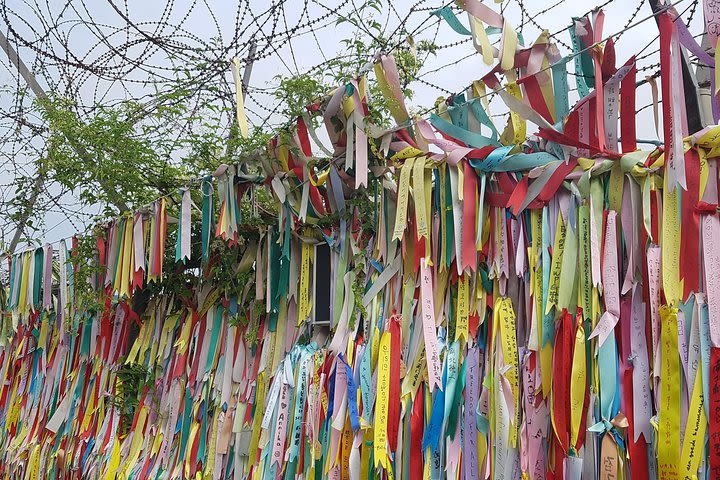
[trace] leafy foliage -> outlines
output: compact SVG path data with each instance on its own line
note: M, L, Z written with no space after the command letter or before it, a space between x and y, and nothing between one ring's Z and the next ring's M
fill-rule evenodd
M140 100L110 103L87 109L66 98L57 96L36 101L36 108L47 129L44 153L36 162L41 174L76 195L83 207L101 207L100 221L138 209L160 197L166 197L168 216L179 216L178 190L214 170L221 164L241 164L246 175L263 174L262 161L273 133L267 125L256 126L248 137L241 137L235 119L234 97L229 85L221 78L211 82L193 77L191 73L203 66L178 63L172 79L158 86L153 94ZM335 87L345 85L362 70L368 71L378 53L393 52L406 98L413 94L406 86L417 74L426 56L435 53L436 46L429 42L414 43L403 25L399 30L388 33L381 19L385 6L382 0L363 0L349 15L338 17L335 24L352 26L350 35L340 41L346 53L327 62L327 68L289 76L277 76L274 96L278 104L276 112L292 121L303 114L308 106L322 101ZM250 272L235 272L234 267L246 248L245 239L252 241L259 228L277 222L277 206L267 186L253 185L240 204L242 242L232 246L217 238L211 243L211 263L206 279L228 296L239 296L247 283L255 281ZM99 265L95 244L97 237L105 234L101 227L78 236L78 246L70 259L75 273L75 304L93 312L102 310L101 286L105 271ZM192 279L200 265L199 232L193 232L191 265L175 264L173 247L178 231L171 222L168 229L162 280L145 287L152 293L164 292L187 300L193 296ZM348 200L345 219L359 229L361 238L374 231L375 205L371 193L374 180L370 179L370 188ZM391 123L387 102L370 70L367 76L369 110L373 124L386 127ZM34 209L24 193L32 186L33 177L20 177L14 205ZM332 228L340 219L338 214L329 214L320 219L318 227ZM309 168L323 168L330 159L312 158ZM190 190L195 204L201 206L203 199L198 188ZM354 289L355 296L361 295L364 278L358 275ZM371 162L379 162L376 146L370 145ZM258 313L247 319L236 320L257 323ZM311 115L312 122L319 123L320 115ZM27 228L38 228L30 218ZM214 209L217 218L218 207L216 194Z
M259 171L258 155L264 154L271 133L266 125L258 125L246 139L237 132L231 87L221 78L212 82L194 78L192 73L203 67L201 59L189 66L179 62L172 79L157 87L155 93L141 101L124 101L96 106L90 110L82 108L67 98L53 97L35 102L40 116L47 127L44 155L36 163L42 174L76 195L84 206L100 206L104 219L137 208L161 196L172 195L190 180L213 171L219 164L242 162L250 173ZM395 57L402 85L408 85L422 66L421 53L434 54L436 46L428 42L413 43L404 26L388 35L381 16L386 6L382 0L365 0L353 8L352 13L337 17L336 24L353 26L349 37L339 40L346 53L327 62L327 68L289 76L277 76L274 96L279 105L275 110L283 117L294 119L338 85L344 85L370 64L377 53L391 51ZM369 105L373 123L387 127L390 122L387 105L372 75L368 75ZM21 207L33 178L22 177L15 203ZM413 92L406 88L404 94L410 98Z
M167 99L183 94L178 90L159 103L152 113L148 113L146 106L125 101L117 106L98 106L92 115L82 119L70 101L62 98L52 98L38 102L42 116L49 126L49 133L46 144L47 157L44 165L47 175L62 186L75 192L84 205L104 205L104 214L110 216L147 203L161 195L169 194L186 183L187 179L218 164L217 153L210 147L222 144L218 132L211 128L194 130L183 138L171 138L167 125L175 123L182 117L191 113ZM177 151L187 152L180 163L169 161Z
M121 421L119 425L119 431L120 435L126 435L129 431L139 403L140 398L144 388L152 386L153 382L151 376L151 372L142 364L133 363L125 365L118 369L116 373L117 377L115 390L116 394L111 399L115 407L119 410L121 417Z
M320 75L309 72L288 77L278 76L274 77L278 81L278 85L273 95L278 102L283 106L280 112L284 116L290 119L295 118L301 115L306 106L312 103L327 93L328 87L324 80Z

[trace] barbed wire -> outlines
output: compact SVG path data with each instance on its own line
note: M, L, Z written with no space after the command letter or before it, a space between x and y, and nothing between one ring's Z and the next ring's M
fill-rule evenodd
M325 76L327 67L346 54L341 47L325 40L333 37L337 20L357 13L357 2L350 0L304 0L292 3L281 0L240 0L230 12L223 0L168 0L153 6L139 0L65 0L58 2L43 0L0 0L0 26L12 47L30 68L44 89L70 100L71 108L82 118L89 118L107 108L113 108L129 102L142 106L138 114L149 118L172 101L162 94L166 84L185 92L190 117L201 117L200 102L193 102L192 97L212 93L225 112L234 112L234 90L230 80L229 58L238 56L242 68L252 64L255 71L271 64L271 78L255 79L255 72L246 88L247 97L246 109L251 124L256 126L271 125L282 107L275 94L274 65L284 68L289 76L311 71ZM37 160L45 154L44 139L49 133L19 72L0 51L0 85L5 85L0 106L0 177L13 179L0 185L0 231L9 232L18 206L17 180L33 178L37 169ZM370 39L386 54L406 44L409 36L435 43L441 19L427 13L453 3L440 0L416 0L410 5L385 4L383 8L384 39ZM65 198L57 198L55 186L42 192L36 212L61 214L64 205L68 206L64 221L81 216L72 206L73 192L64 192ZM166 129L172 136L163 140L172 145L194 128L188 121ZM362 31L364 38L372 37L372 32ZM251 54L250 44L256 44L255 54ZM179 160L167 157L165 163ZM311 46L316 53L306 51Z
M167 0L154 9L136 0L65 0L58 2L43 0L0 0L0 26L13 46L48 90L70 98L79 115L92 115L100 108L129 101L143 104L143 115L153 115L165 100L155 92L169 82L186 89L188 99L214 88L217 102L231 110L235 95L229 79L228 59L237 55L242 66L252 65L256 70L266 59L293 75L300 72L325 74L325 70L349 54L321 40L320 32L335 28L337 19L357 12L354 0L304 0L294 3L291 10L283 0L240 0L234 12L228 11L220 0ZM43 120L33 108L33 101L17 71L0 52L0 67L8 77L7 94L0 103L0 175L12 171L13 178L30 176L44 153L43 137L48 134ZM398 3L387 2L383 16L383 31L390 33L374 40L385 54L406 45L409 37L428 41L436 52L473 42L470 37L436 45L442 17L429 14L444 6L459 11L454 2L419 0L400 12ZM273 80L257 82L252 80L246 88L248 117L254 126L272 125L283 105L276 100ZM434 75L473 57L474 52L452 59L407 78L452 97L452 89L439 85ZM521 16L519 31L527 22L542 30L541 17L559 8L566 0L553 1L534 13L520 0L516 0ZM0 229L6 231L12 217L15 182L4 182L0 186ZM52 190L43 193L41 210L80 216ZM642 6L641 1L630 14L624 28L614 36L615 40L633 26ZM570 49L558 36L570 28L573 24L548 35L553 41ZM688 25L697 10L698 0L694 0L682 13L689 12ZM193 126L187 123L176 126L174 137L178 138ZM655 70L656 63L639 67L638 71ZM606 0L595 8L603 8L615 0ZM637 59L645 59L657 54L656 50ZM249 53L252 42L257 46L255 54ZM363 31L364 36L375 37L373 32ZM497 93L490 91L487 95L491 101ZM298 43L307 36L301 48ZM197 101L191 108L199 109Z

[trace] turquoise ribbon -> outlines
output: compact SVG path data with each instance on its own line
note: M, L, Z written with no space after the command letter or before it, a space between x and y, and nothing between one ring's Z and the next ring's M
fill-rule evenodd
M455 14L452 9L449 5L434 11L430 13L436 16L445 20L450 27L457 33L461 35L468 36L472 35L472 32L465 27L459 20Z
M12 259L11 266L11 271L9 279L10 287L8 307L9 310L13 310L17 308L17 300L16 296L18 292L15 287L15 282L16 270L20 262L20 255L14 255Z
M221 305L209 307L212 308L216 308L217 310L214 315L214 319L208 351L204 374L209 373L213 365L213 359L216 351L220 332L222 330L223 312L223 307Z
M493 171L498 172L514 172L527 170L548 164L559 160L557 157L547 152L539 151L541 152L527 153L519 153L507 156L503 161L493 168Z
M460 418L460 411L461 405L465 402L462 393L465 387L465 375L467 360L466 358L459 370L458 378L456 382L454 397L451 404L451 408L448 416L447 427L448 434L451 440L454 440L457 429L457 423Z
M360 376L361 398L363 406L363 415L366 422L371 423L373 419L373 414L372 410L373 404L372 379L371 359L370 342L368 342L366 347L363 352L360 361Z
M458 102L456 105L448 107L447 111L451 118L452 124L464 130L468 130L468 105L464 103L464 98L460 99L456 98L455 101Z
M461 35L468 36L472 35L472 32L463 25L455 14L449 5L431 12L431 14L439 17L445 20L448 25L457 33ZM502 33L502 29L500 27L490 26L485 28L485 32L489 35ZM524 46L524 39L521 32L517 32L518 41L521 46Z
M603 419L612 419L617 413L619 405L616 405L616 399L619 395L618 382L617 376L618 372L617 353L617 347L614 334L610 334L602 345L600 345L598 355L598 365L600 389L600 396L601 414Z
M556 114L555 119L558 123L568 114L569 110L568 89L567 71L566 64L569 58L565 57L560 60L551 67L552 73L553 85L555 101L555 106Z
M430 122L435 128L451 137L461 141L471 147L480 148L490 145L498 145L497 141L493 141L492 139L479 134L459 127L449 122L435 114L431 114Z
M578 93L581 99L587 96L589 92L588 82L594 83L594 67L586 52L579 53L585 49L583 39L575 35L575 30L574 23L578 18L573 16L573 25L568 29L570 34L572 43L575 68L576 82Z
M449 347L447 351L446 358L447 380L444 388L445 392L444 419L447 420L452 407L452 402L454 398L459 367L458 365L459 355L459 350L460 346L458 341L454 341Z
M304 415L307 384L307 362L309 355L305 347L297 347L301 349L299 360L299 366L295 388L297 392L295 399L293 413L293 428L291 433L289 450L288 451L288 461L296 466L300 443L302 435L302 420Z
M491 130L492 134L490 138L493 141L497 142L499 134L494 124L491 120L482 104L481 100L478 98L473 98L468 104L470 109L478 122L487 127Z
M473 159L469 160L470 165L481 172L487 172L492 171L504 160L507 155L514 147L514 145L510 145L508 146L501 146L492 151L485 159L481 160Z

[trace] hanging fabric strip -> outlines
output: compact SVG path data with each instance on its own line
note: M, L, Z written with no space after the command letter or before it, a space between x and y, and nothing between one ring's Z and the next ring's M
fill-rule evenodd
M244 103L243 82L240 73L240 58L235 57L232 62L232 71L236 89L235 88L236 111L237 123L240 134L243 137L248 137L249 133L247 117L245 111Z
M207 262L209 258L210 243L212 239L212 229L211 224L213 216L213 190L211 180L208 176L202 179L201 190L203 199L202 210L202 220L201 243L202 256L203 262Z
M675 59L679 60L680 51L675 50L679 45L676 32L675 25L669 13L665 12L658 16L660 35L660 54L662 95L663 101L662 107L664 120L663 124L666 149L666 180L667 188L672 192L678 183L684 190L686 186L682 153L681 126L678 122L679 104L673 99L680 98L676 91L681 86L676 83L681 79L680 73L677 69Z
M133 227L133 251L135 270L134 268L132 287L134 289L143 286L144 275L147 269L145 251L145 244L146 238L145 234L143 214L140 211L134 214Z
M680 380L679 358L672 353L678 352L678 334L677 321L678 311L677 307L661 306L660 311L662 322L661 345L662 353L661 382L665 390L661 396L659 416L659 430L658 434L663 440L658 443L658 460L659 478L678 478L680 466Z
M429 382L431 392L437 387L443 389L440 370L440 353L437 343L437 339L435 319L435 308L433 304L432 285L432 279L430 270L424 258L420 260L421 264L420 268L423 328Z
M178 224L178 235L176 249L175 261L184 263L190 260L191 250L190 252L191 228L191 208L192 202L189 189L183 189L182 194L180 212L180 216Z
M42 289L43 297L42 305L44 310L49 310L52 305L52 283L53 247L48 244L44 246L44 256L43 279Z
M584 18L583 19L573 18L571 26L567 29L570 35L572 43L575 72L576 85L578 93L581 99L587 96L589 92L588 82L594 81L594 75L590 72L584 71L583 58L583 54L579 53L584 50L585 46L582 42L581 35L577 32L584 30L582 22L588 20Z

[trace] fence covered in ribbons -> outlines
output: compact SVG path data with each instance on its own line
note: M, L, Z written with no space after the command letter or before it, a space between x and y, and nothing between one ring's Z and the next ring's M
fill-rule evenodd
M182 192L177 205L160 198L147 209L109 222L90 236L13 255L8 262L0 354L0 475L9 478L399 478L715 478L720 467L720 222L718 211L720 126L687 132L677 50L680 25L671 9L660 12L661 70L665 146L649 151L637 149L635 127L636 70L633 59L616 69L612 41L602 42L602 13L575 21L580 102L569 107L565 59L557 59L545 34L528 49L520 45L507 21L479 2L466 0L475 45L496 69L424 120L407 115L392 56L380 57L374 72L399 127L387 131L371 125L364 78L336 90L269 143L259 176L228 165ZM278 216L263 224L243 215L242 205L253 201L258 190L273 192ZM512 110L501 133L483 105L487 88L494 89ZM317 154L316 116L321 116L332 144L323 162ZM483 23L501 32L503 49L492 50ZM463 27L450 10L437 13ZM527 120L540 128L526 139Z

